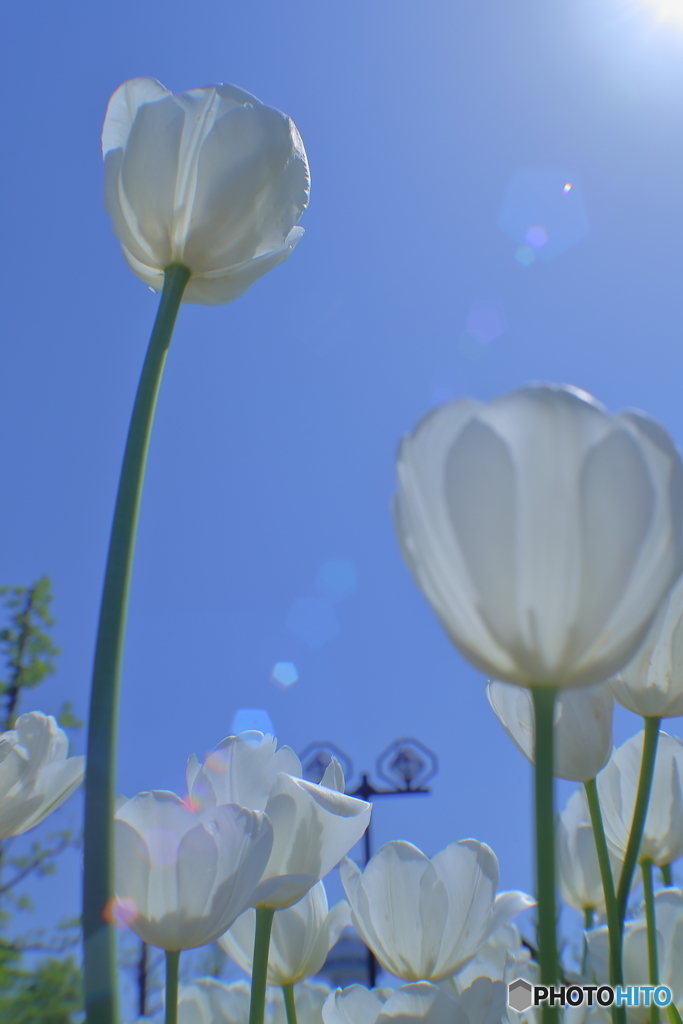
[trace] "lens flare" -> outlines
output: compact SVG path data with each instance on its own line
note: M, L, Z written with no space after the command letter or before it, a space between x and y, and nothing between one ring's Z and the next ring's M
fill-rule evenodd
M207 768L216 773L220 773L224 772L230 767L231 759L230 757L223 756L223 751L212 751L206 755L205 764Z
M126 897L119 898L114 897L108 901L103 914L103 916L107 922L119 928L128 927L136 920L139 915L135 902L132 898Z

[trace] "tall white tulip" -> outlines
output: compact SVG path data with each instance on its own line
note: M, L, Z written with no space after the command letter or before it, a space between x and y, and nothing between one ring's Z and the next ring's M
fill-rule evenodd
M272 845L272 827L263 813L231 805L210 808L201 812L192 811L176 794L166 791L141 793L118 807L115 819L117 904L113 909L144 941L168 951L176 951L200 946L216 940L250 904L269 858Z
M471 987L457 996L450 995L440 987L424 982L402 986L396 989L369 989L359 985L353 985L345 989L338 989L329 996L323 1008L323 1024L389 1024L393 1021L407 1024L411 1021L421 1021L425 1024L499 1024L504 1013L507 991L505 984L480 977Z
M364 834L370 819L371 805L364 801L345 795L343 771L334 758L319 785L300 779L301 769L298 759L288 747L277 751L275 738L256 732L249 732L225 740L209 754L202 767L193 754L188 763L187 779L190 798L204 807L233 803L239 795L248 807L264 808L273 829L273 849L262 880L252 900L252 905L279 910L296 903L348 853Z
M560 692L555 704L554 749L554 774L558 777L574 781L586 781L595 777L609 760L613 746L612 722L613 718L613 700L607 684L598 684L594 686ZM489 703L510 738L529 761L534 762L534 712L531 694L527 688L500 682L489 682L486 690Z
M496 894L499 875L497 857L486 844L468 839L450 845L431 859L410 843L399 841L387 843L372 857L362 874L354 863L346 858L341 865L341 878L351 909L354 927L385 969L407 981L439 981L463 969L493 932L522 911L534 905L533 899L520 891Z
M565 902L579 911L593 910L601 914L605 914L605 899L588 805L583 789L579 789L572 796L557 821L557 832L558 887ZM621 863L617 856L611 855L613 878L620 879Z
M85 760L84 756L68 757L68 739L53 717L37 712L30 712L17 717L15 729L0 734L0 839L18 836L41 822L64 802L81 784L85 771Z
M639 412L611 414L588 394L569 387L534 384L485 403L462 398L431 412L401 444L398 460L398 491L395 503L396 526L405 557L417 581L462 655L491 677L522 685L587 686L612 676L635 655L660 604L683 568L683 466L665 429Z
M683 1012L683 890L667 888L656 893L654 899L658 939L659 983L671 987L673 1000L679 1010ZM624 933L624 952L623 961L625 985L644 984L645 966L648 962L647 927L644 916L626 922ZM586 932L591 968L599 982L607 982L609 978L609 938L606 926ZM643 1006L628 1008L628 1018L631 1024L647 1024L650 1018L650 1009Z
M182 301L221 305L238 297L258 278L288 257L304 231L296 225L309 199L309 177L307 159L300 135L290 118L233 85L217 85L174 95L153 78L135 78L123 84L110 99L103 128L102 145L105 162L105 204L125 257L134 272L157 291L162 289L165 266L181 262L193 272Z
M316 975L323 967L329 951L336 943L343 929L351 924L350 910L346 901L340 901L329 911L325 886L322 881L312 887L302 900L290 907L276 912L273 923L269 950L267 980L269 985L286 986ZM231 927L219 940L219 945L247 974L252 972L256 918L256 910L250 909L240 916Z
M674 717L683 715L683 579L672 590L654 620L645 641L634 658L608 683L616 700L625 707L639 715L653 717Z
M679 738L660 732L651 793L639 855L658 865L666 865L683 855L683 744ZM612 758L597 778L597 783L606 838L613 851L622 858L627 848L638 786L642 755L643 731L614 751Z

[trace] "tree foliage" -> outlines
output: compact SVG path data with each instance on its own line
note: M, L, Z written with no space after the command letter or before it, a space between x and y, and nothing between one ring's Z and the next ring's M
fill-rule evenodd
M80 1019L83 1002L81 973L74 956L40 958L31 968L24 967L25 953L63 953L74 947L79 939L80 920L72 919L61 923L49 936L44 929L35 929L12 938L0 937L0 1022L9 1024L71 1024ZM55 658L59 652L48 631L55 625L51 612L52 593L49 577L43 576L30 587L0 587L0 601L5 614L4 624L0 628L0 732L12 729L20 710L19 706L24 691L33 689L55 670ZM47 833L44 840L34 840L17 854L13 852L14 838L0 842L0 931L6 931L13 912L34 909L30 897L19 889L28 878L53 874L57 868L57 859L64 850L80 846L80 836L68 828ZM56 718L63 729L78 729L84 724L74 715L72 703L66 700Z

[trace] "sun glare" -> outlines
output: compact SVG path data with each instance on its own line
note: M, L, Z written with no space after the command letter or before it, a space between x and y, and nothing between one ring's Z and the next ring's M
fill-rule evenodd
M641 0L642 3L652 11L659 22L677 23L679 27L683 28L683 0Z

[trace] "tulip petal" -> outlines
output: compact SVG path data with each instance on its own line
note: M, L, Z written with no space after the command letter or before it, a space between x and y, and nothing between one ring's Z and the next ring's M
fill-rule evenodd
M142 104L156 101L173 95L155 79L138 77L124 83L113 93L108 105L102 133L102 148L104 157L111 150L125 146L138 109Z
M128 245L136 259L144 261L151 250L157 268L163 268L177 256L173 250L172 230L176 198L178 163L185 124L183 112L172 96L157 102L143 105L138 109L123 156L119 173L118 206L135 240L135 246ZM107 210L113 218L119 211L114 207Z
M257 279L287 259L304 233L302 228L294 227L287 237L283 246L234 266L191 277L184 296L184 302L213 305L224 304L234 300L246 292Z
M238 107L217 120L205 140L199 156L196 193L192 211L192 226L185 241L184 258L196 274L214 267L236 265L255 255L259 239L274 239L277 246L281 246L289 232L301 215L307 199L306 178L302 179L296 199L280 192L288 177L286 171L293 149L289 119L277 110L260 105ZM278 182L278 203L271 200L272 183ZM274 213L277 219L277 229L269 223Z

